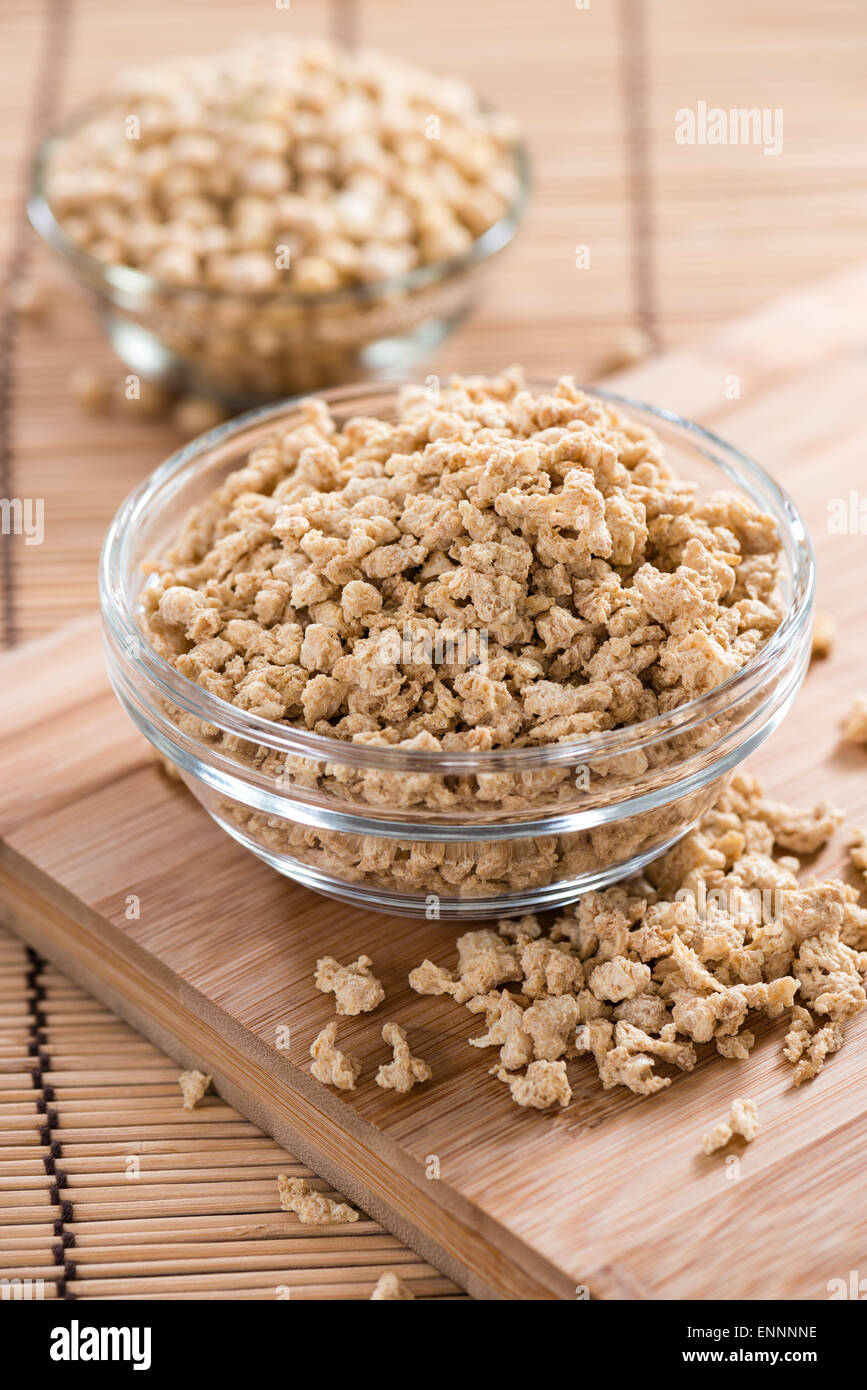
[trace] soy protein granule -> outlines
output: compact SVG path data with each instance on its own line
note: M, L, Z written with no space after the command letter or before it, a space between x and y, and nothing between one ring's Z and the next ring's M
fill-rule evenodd
M196 1108L211 1086L211 1076L200 1071L201 1070L184 1070L178 1077L178 1082L182 1095L184 1109L192 1109Z
M487 108L464 81L431 74L398 59L368 50L352 50L318 40L239 42L226 52L122 72L104 103L53 149L46 181L47 199L67 236L102 263L130 266L176 288L267 296L285 292L314 296L398 279L419 268L461 257L516 202L519 181L513 149L518 130L510 119Z
M403 390L394 419L356 417L338 427L322 400L306 400L297 421L262 444L189 519L144 591L144 630L155 649L188 678L237 708L340 740L411 749L477 751L551 744L639 723L709 691L747 665L782 619L777 560L780 544L774 521L744 496L722 491L701 499L689 480L677 477L654 433L564 378L552 390L531 391L515 369L496 379L454 378L433 398L420 386Z
M282 1173L276 1176L281 1210L296 1214L301 1223L307 1225L322 1225L352 1223L359 1220L360 1213L345 1202L338 1202L312 1187L306 1179L292 1178Z
M646 1097L668 1088L676 1075L694 1069L699 1044L713 1044L720 1055L740 1064L756 1044L750 1021L755 1014L789 1019L783 1050L796 1087L818 1075L829 1056L842 1046L846 1024L867 1006L867 913L855 888L838 878L797 878L798 856L820 849L841 823L842 813L823 801L804 811L766 797L758 780L739 772L694 829L638 876L600 891L586 893L545 926L532 914L460 936L455 969L426 960L409 973L409 984L418 994L447 995L484 1019L485 1032L468 1040L473 1047L500 1049L494 1074L508 1083L516 1103L542 1108L571 1099L565 1064L584 1055L591 1057L603 1089L622 1087ZM747 1140L751 1112L745 1101L726 1135L714 1130L713 1147L739 1132Z
M703 1152L708 1155L725 1146L736 1135L740 1136L747 1142L752 1142L759 1130L758 1108L755 1102L747 1098L735 1098L732 1103L728 1120L719 1122L703 1136L702 1144Z
M403 1280L393 1271L386 1271L380 1277L368 1301L409 1301L415 1299L415 1295Z

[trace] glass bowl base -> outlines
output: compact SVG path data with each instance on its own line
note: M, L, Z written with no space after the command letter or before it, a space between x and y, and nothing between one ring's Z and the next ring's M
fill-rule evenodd
M388 335L332 354L320 361L314 351L305 352L302 345L294 344L284 357L263 361L259 375L254 358L244 357L243 370L234 370L230 364L217 368L205 354L189 356L172 348L161 336L146 325L111 310L100 309L99 318L114 351L131 372L180 393L192 393L215 397L233 410L243 410L344 382L402 375L429 356L467 314L468 305L462 305L450 313L429 318L403 332Z
M339 879L285 854L270 850L235 824L217 815L209 808L209 814L231 837L282 875L326 897L370 911L427 920L466 920L479 921L559 909L592 890L599 890L636 874L648 863L663 854L694 828L699 818L685 825L662 842L627 859L590 872L513 893L445 898L436 894L413 894L387 890L380 885Z

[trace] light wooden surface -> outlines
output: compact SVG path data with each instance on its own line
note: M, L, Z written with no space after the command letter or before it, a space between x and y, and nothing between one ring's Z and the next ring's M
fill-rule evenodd
M719 6L684 0L595 0L583 11L570 0L442 0L427 6L397 0L354 0L360 39L442 70L459 72L523 121L535 171L533 204L517 244L502 258L475 314L437 354L432 370L495 370L516 359L536 373L572 371L585 381L598 374L641 309L633 269L641 259L658 338L666 348L693 341L718 324L862 257L867 240L867 86L867 13L861 0L738 0ZM40 547L9 546L10 579L1 578L0 641L36 636L94 608L96 560L105 528L124 495L182 441L168 424L86 416L68 394L69 373L85 361L119 384L123 372L77 294L45 252L34 251L31 270L48 286L53 308L44 326L19 322L0 363L12 386L7 413L13 440L8 495L45 499L47 538ZM31 116L40 85L57 116L105 86L124 64L219 48L242 32L307 34L331 29L329 0L292 0L291 10L236 0L153 0L146 5L118 5L112 0L5 0L0 12L0 253L5 270L23 231L22 200L34 131ZM783 108L785 147L778 158L753 147L680 146L674 142L674 112L702 100L725 107ZM634 133L645 144L651 206L634 221L635 188L627 111L647 112ZM645 15L648 50L643 58L637 40L636 14ZM589 247L590 269L575 269L576 246Z
M420 1301L461 1298L460 1291L375 1222L365 1219L340 1227L309 1227L279 1209L276 1175L284 1171L329 1190L303 1165L212 1093L192 1112L182 1109L176 1064L6 931L0 928L0 1278L32 1280L33 1297L72 1299L367 1300L381 1272L395 1269Z
M819 8L809 0L739 0L720 8L683 0L612 0L579 12L569 0L505 0L408 6L396 0L355 0L360 38L441 69L459 71L524 121L535 168L534 202L519 241L497 269L487 299L435 359L434 370L491 369L518 358L537 371L573 370L586 379L597 373L640 308L632 271L640 251L662 344L681 345L728 317L862 254L867 219L864 73L867 31L863 0L833 0ZM81 360L98 366L114 381L121 370L78 297L44 252L36 247L26 272L47 286L52 309L44 326L2 317L0 376L10 384L3 412L11 443L0 494L46 499L47 541L34 549L0 537L0 642L43 634L95 607L95 561L106 525L122 496L181 441L168 424L86 417L68 394L68 374ZM145 6L118 6L110 0L7 0L0 10L0 268L6 281L28 246L21 203L36 129L35 106L60 115L109 81L119 65L222 46L242 30L322 32L333 22L328 0L293 0L290 11L229 0L158 0ZM755 149L683 148L673 142L673 111L702 99L724 105L784 107L785 151L777 160ZM632 218L634 199L624 93L626 54L632 56L627 86L630 109L642 108L653 202L635 243ZM125 730L106 731L106 768L95 772L57 723L38 756L95 788L125 743ZM784 468L788 449L821 452L814 433L801 438L802 399L782 400L766 434L781 442L774 464ZM705 420L725 418L716 363L691 404ZM751 346L743 337L724 350L728 371L744 370L744 395L757 401ZM649 397L673 400L671 376L645 376ZM643 3L649 53L635 53L635 11ZM809 315L793 334L792 352L812 351ZM591 270L573 270L575 245L590 247ZM54 789L40 781L49 808ZM83 729L76 713L67 727Z
M827 1282L858 1266L864 1252L863 1151L867 1130L864 1072L865 1014L849 1024L847 1045L815 1082L796 1091L780 1051L784 1022L759 1024L759 1044L748 1062L728 1063L705 1048L695 1071L652 1100L600 1089L589 1060L571 1064L574 1101L556 1116L517 1111L487 1070L490 1057L466 1046L475 1021L449 1000L414 997L406 973L426 955L449 964L454 929L345 909L289 884L226 840L184 790L167 785L106 688L95 623L88 622L4 661L3 679L10 691L0 753L7 772L0 802L0 889L12 927L173 1055L213 1070L222 1095L472 1293L571 1298L578 1284L605 1298L825 1298ZM798 802L833 796L856 824L867 816L867 755L839 744L838 722L864 681L863 636L867 614L864 535L833 536L827 528L828 504L861 485L865 444L867 268L861 267L730 327L696 349L655 360L618 384L699 418L760 458L795 495L813 532L821 574L820 605L836 615L841 634L832 660L812 669L792 713L754 761L775 793ZM340 1098L309 1078L308 1043L332 1015L332 1003L312 988L313 963L324 951L349 960L363 950L372 955L388 996L378 1013L344 1023L344 1044L368 1060L358 1094ZM756 1099L764 1120L761 1136L741 1157L740 1180L731 1181L723 1159L700 1155L700 1136L739 1093ZM434 1082L403 1098L373 1085L374 1068L387 1054L378 1037L385 1017L397 1018L434 1071ZM818 861L821 869L843 870L845 835ZM140 919L124 918L129 893L140 899ZM274 1048L278 1028L290 1028L289 1053ZM739 377L741 399L726 400L726 382ZM432 1155L439 1159L439 1179L425 1176Z

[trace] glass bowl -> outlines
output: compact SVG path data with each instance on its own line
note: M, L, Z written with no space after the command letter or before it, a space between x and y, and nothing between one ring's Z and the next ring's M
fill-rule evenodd
M109 674L122 705L150 742L177 767L185 784L224 830L284 875L342 901L410 916L481 918L552 908L630 874L678 840L712 804L730 772L768 737L791 706L809 663L814 582L813 549L795 504L758 465L701 428L667 412L594 388L594 394L623 406L657 431L675 468L706 493L724 487L745 493L776 519L781 538L781 584L785 608L782 624L748 665L715 689L667 714L566 744L475 753L416 751L351 743L262 719L222 701L183 676L148 646L138 624L145 563L161 556L173 541L185 511L203 501L262 439L294 422L299 407L292 401L252 412L201 437L171 457L124 501L108 533L101 561L100 592ZM365 384L325 393L338 425L355 414L394 416L399 387Z
M380 281L321 294L232 292L208 288L185 288L162 281L135 267L102 262L75 243L54 214L46 193L47 174L54 153L106 105L91 103L43 141L34 160L28 204L29 219L39 235L72 271L95 310L117 354L135 374L187 390L215 394L237 408L345 382L403 372L435 347L469 310L487 262L514 239L525 211L529 189L529 162L524 145L511 144L517 188L508 210L460 255Z

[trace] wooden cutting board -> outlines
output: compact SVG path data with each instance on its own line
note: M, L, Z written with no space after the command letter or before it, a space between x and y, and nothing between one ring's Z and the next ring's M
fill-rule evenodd
M479 1022L449 1000L416 997L406 975L424 956L451 965L455 928L347 909L283 880L220 833L185 790L168 782L114 700L104 674L95 618L9 655L0 664L3 716L0 738L0 905L7 924L181 1063L204 1065L224 1097L431 1261L479 1296L570 1299L583 1287L605 1298L826 1298L828 1281L865 1265L867 1246L862 1177L867 1127L867 1013L850 1023L846 1046L815 1082L796 1091L780 1051L784 1023L759 1025L759 1043L748 1062L725 1062L705 1047L695 1071L652 1100L601 1090L587 1058L571 1065L574 1102L558 1115L519 1111L488 1072L492 1054L466 1045ZM791 715L753 762L777 795L808 803L830 795L846 809L851 823L867 823L867 752L840 746L837 726L855 692L866 690L867 535L830 533L828 505L863 486L867 425L867 267L776 304L697 349L660 358L616 381L637 395L692 415L758 456L795 495L812 529L820 564L819 607L834 614L841 633L832 659L813 668ZM333 1003L311 985L315 959L326 952L345 960L370 953L388 998L375 1014L341 1024L342 1045L366 1060L362 1083L349 1099L320 1086L309 1075L308 1044L333 1014ZM379 1032L390 1017L407 1026L413 1049L431 1063L435 1081L403 1098L374 1085L375 1067L389 1056ZM734 1095L749 1095L759 1103L764 1129L735 1165L700 1153L701 1133L725 1114ZM821 868L844 869L845 833L820 859ZM287 1027L289 1047L276 1046Z

